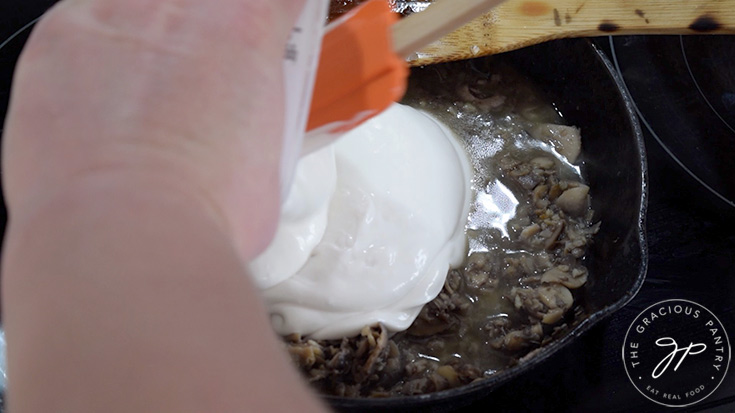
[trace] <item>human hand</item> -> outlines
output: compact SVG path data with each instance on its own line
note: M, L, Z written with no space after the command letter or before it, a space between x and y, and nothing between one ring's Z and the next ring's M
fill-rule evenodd
M69 0L60 3L38 23L17 67L10 110L3 143L4 189L12 218L21 221L69 190L92 196L98 187L121 186L137 193L176 191L203 207L231 237L242 259L252 258L270 241L279 209L279 168L283 114L281 61L286 40L304 0L224 0L213 2L194 0L147 1L143 0Z
M39 22L18 63L3 141L3 184L10 217L2 259L3 325L7 336L10 410L34 412L258 411L320 411L320 405L288 364L257 293L242 266L269 243L279 210L279 178L283 112L282 59L286 40L304 0L64 0Z

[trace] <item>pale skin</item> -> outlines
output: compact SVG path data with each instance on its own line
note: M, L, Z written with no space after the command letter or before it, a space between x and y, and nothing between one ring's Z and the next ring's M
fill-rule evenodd
M2 260L2 311L8 344L9 408L12 413L321 411L325 409L290 366L278 338L272 333L264 307L242 264L260 253L272 238L279 209L279 170L283 116L281 59L287 37L304 0L64 0L39 22L18 64L2 146L2 179L10 216Z

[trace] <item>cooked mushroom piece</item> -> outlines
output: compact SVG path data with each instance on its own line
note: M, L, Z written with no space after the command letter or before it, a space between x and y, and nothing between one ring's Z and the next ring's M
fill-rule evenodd
M573 216L580 216L584 214L588 207L588 201L587 196L589 192L589 186L581 184L579 186L570 188L564 191L555 201L558 207L565 212Z
M553 168L555 164L553 160L553 159L546 157L537 157L533 159L530 162L533 166L542 169L551 169Z
M538 224L534 223L534 224L528 226L523 229L520 235L520 238L524 240L528 239L539 232L540 232L541 228Z
M575 162L581 150L581 138L579 128L564 125L552 124L540 124L535 126L528 131L532 137L547 143L553 147L555 151L567 159L571 163Z
M573 297L570 291L565 287L561 285L551 285L549 286L542 286L537 289L541 300L549 309L542 319L542 322L546 324L552 324L558 321L564 313L572 307L573 301Z
M558 266L547 271L542 275L541 282L549 284L561 284L568 288L573 289L579 288L586 283L588 273L586 269L574 269L570 272L567 266L565 270L563 266Z
M514 288L511 293L516 308L525 310L531 316L540 320L545 324L553 324L560 320L563 315L572 307L573 301L573 297L570 291L564 286L556 284L545 285L535 288Z
M319 360L323 361L324 355L321 347L314 341L310 340L306 342L289 346L288 351L296 362L298 364L307 367L311 367Z
M508 333L503 339L502 344L502 348L509 351L514 352L536 345L541 342L543 335L543 329L541 324L537 323L530 326L527 326L520 330L515 330Z
M548 250L554 247L565 226L564 221L560 221L556 226L551 234L546 240L544 244L544 249Z
M355 378L358 383L367 380L373 374L383 366L386 361L386 357L390 349L388 345L388 330L381 324L377 326L363 328L361 335L367 339L362 341L360 346L354 354L359 360L367 355L365 363L360 367L354 366L356 369Z

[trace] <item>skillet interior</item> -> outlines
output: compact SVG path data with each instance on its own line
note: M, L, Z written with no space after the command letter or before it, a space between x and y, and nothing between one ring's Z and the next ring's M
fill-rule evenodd
M583 136L582 171L592 190L592 206L595 211L594 221L602 221L602 225L587 253L590 274L581 298L588 315L564 337L549 344L528 360L485 379L462 387L425 395L370 399L325 397L335 409L346 411L397 411L417 408L430 411L445 411L468 404L521 374L526 374L537 365L598 322L630 301L642 285L646 273L647 253L645 234L646 184L647 169L642 134L629 97L624 91L620 79L615 75L607 58L586 39L569 39L551 42L493 57L506 60L535 83L554 102L569 124L579 126Z

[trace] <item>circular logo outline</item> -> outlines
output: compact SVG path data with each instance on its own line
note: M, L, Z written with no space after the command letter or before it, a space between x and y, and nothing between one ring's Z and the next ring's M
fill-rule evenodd
M722 383L727 375L732 356L732 349L729 337L725 329L724 325L714 313L699 303L690 300L682 299L667 299L653 304L647 307L643 310L633 319L626 332L621 351L622 359L626 375L633 386L639 393L649 400L662 406L677 408L690 406L703 401L714 393ZM626 352L629 342L628 340L632 329L642 317L656 307L668 303L674 302L690 304L698 307L703 310L717 322L723 333L727 347L727 357L724 370L719 381L710 392L691 402L686 404L669 404L653 398L641 389L632 378L628 366L628 358L626 358Z

